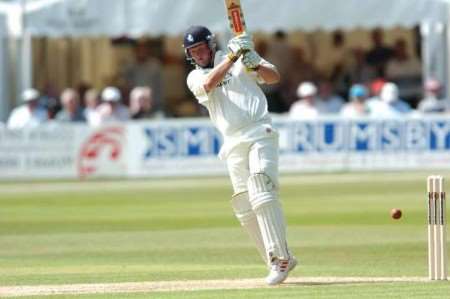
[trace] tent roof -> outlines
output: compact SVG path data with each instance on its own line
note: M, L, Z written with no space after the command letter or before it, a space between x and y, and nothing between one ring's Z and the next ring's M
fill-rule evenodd
M168 34L173 35L182 33L190 24L203 24L220 33L228 29L223 0L77 0L27 0L26 11L26 28L32 35L55 36L105 35L112 36L131 35L135 36ZM248 26L252 31L299 30L311 31L318 29L332 30L338 28L342 29L405 26L410 27L427 20L446 21L448 17L446 4L448 0L331 0L283 0L277 1L241 0ZM18 0L11 0L6 3L15 3L20 7Z

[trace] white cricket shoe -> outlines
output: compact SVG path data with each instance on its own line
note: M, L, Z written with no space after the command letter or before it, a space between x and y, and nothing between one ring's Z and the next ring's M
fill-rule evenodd
M274 285L282 283L288 276L289 272L295 268L297 264L297 259L293 256L292 256L287 260L283 260L275 259L272 263L270 267L269 275L265 279L267 284L270 285Z

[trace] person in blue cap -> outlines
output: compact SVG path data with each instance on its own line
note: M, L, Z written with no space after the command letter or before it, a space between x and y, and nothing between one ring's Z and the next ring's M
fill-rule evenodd
M360 84L355 84L350 88L349 95L349 102L343 106L341 110L340 115L347 118L354 118L368 116L369 114L369 109L366 102L369 95L369 93L367 89L364 85Z

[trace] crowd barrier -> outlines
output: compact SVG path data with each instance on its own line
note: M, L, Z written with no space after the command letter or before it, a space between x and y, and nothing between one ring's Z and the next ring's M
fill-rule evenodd
M111 125L99 128L92 128L82 125L64 125L53 123L31 130L16 131L0 129L0 180L26 179L61 179L111 177L118 178L219 175L226 174L225 163L216 158L223 140L207 119L191 119L136 122ZM338 118L323 118L313 121L292 121L281 118L273 121L280 135L280 171L293 173L310 172L345 171L444 169L450 168L450 118L439 117L382 120L367 119L345 120Z

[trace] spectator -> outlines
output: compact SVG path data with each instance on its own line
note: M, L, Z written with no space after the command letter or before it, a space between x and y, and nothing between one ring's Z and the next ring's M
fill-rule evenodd
M90 89L85 92L84 97L84 105L85 107L83 112L84 116L88 123L94 123L98 122L98 115L97 108L99 105L99 98L98 91L95 89Z
M354 118L367 116L369 112L368 106L366 104L369 94L367 89L364 85L360 84L356 84L351 87L349 94L349 98L350 102L344 105L340 113L341 116L347 118Z
M313 64L308 61L305 57L303 48L297 47L291 50L293 54L293 60L290 65L290 69L283 82L283 86L282 90L286 93L284 97L288 102L286 103L288 107L292 105L291 99L295 99L298 95L298 89L299 85L303 82L308 82L315 81L319 76L319 75Z
M299 85L297 91L297 95L299 100L293 104L289 112L289 117L293 119L313 119L317 118L319 114L319 110L317 106L317 89L315 85L311 82L304 82Z
M334 88L337 93L343 97L347 96L348 84L348 78L346 73L349 63L350 52L345 43L345 36L343 32L339 30L337 30L332 33L332 39L331 50L327 54L329 57L330 64L330 68L331 69L327 70L326 77L332 82L334 82Z
M387 64L393 55L393 50L389 47L384 44L384 38L382 29L378 28L372 31L371 35L373 46L368 52L366 57L367 63L375 69L377 76L385 77L385 69Z
M287 79L286 74L289 68L289 64L280 67L283 69L281 70L277 67L281 75L282 82L277 84L264 84L260 86L266 96L268 105L268 111L272 113L283 113L288 111L289 107L282 91L283 82ZM274 58L267 58L269 54L268 51L269 47L267 41L262 40L257 43L255 47L257 52L263 57L269 59L269 60ZM272 53L270 53L270 56L275 56L277 51L281 51L283 47L288 51L290 51L290 47L287 43L283 42L283 46L277 46L281 48L279 50L272 48ZM275 60L279 61L279 56ZM283 59L287 59L284 56ZM293 63L290 60L289 63ZM280 61L283 64L284 62Z
M346 74L347 80L350 82L369 82L376 78L376 73L374 69L367 64L366 59L366 54L364 49L360 48L357 48L352 51L352 56L351 61L347 67Z
M134 63L125 68L124 77L129 89L139 86L146 86L151 88L153 92L154 104L156 110L163 110L162 79L162 69L160 60L153 56L150 48L146 42L139 42L135 49L135 59Z
M398 39L395 43L393 58L388 62L386 70L386 77L391 81L398 85L401 97L410 102L417 102L421 94L422 70L421 62L414 56L410 56L408 52L408 46L406 40L402 39Z
M334 92L332 83L328 81L324 80L319 83L319 90L317 106L320 112L326 114L335 114L339 113L344 103L344 99L338 95Z
M121 94L118 88L114 87L107 87L102 91L101 98L103 102L97 108L98 118L94 119L94 123L90 123L94 126L102 125L104 124L118 122L126 121L130 119L128 108L122 104L121 105L122 98Z
M325 47L319 47L317 53L312 54L320 54L316 62L316 67L320 70L324 77L329 78L332 82L339 77L341 72L344 68L344 65L348 56L348 50L345 44L345 36L343 32L339 30L335 30L337 31L332 32L331 37L329 44ZM320 49L324 51L323 53L320 53Z
M379 101L380 99L380 94L382 89L385 83L386 84L387 83L385 79L381 78L376 78L369 83L369 101Z
M265 58L269 61L273 62L277 67L278 70L282 77L286 75L289 70L293 60L291 49L286 33L282 31L277 31L274 35L270 42L267 46L267 49L265 54Z
M376 78L369 83L370 90L369 98L367 99L366 104L368 107L369 111L371 111L376 110L381 101L380 96L383 86L387 83L385 79L381 78Z
M406 114L412 112L410 105L399 98L399 92L398 88L396 84L391 82L387 82L389 83L384 84L380 94L380 101L374 103L370 108L370 112L371 116L379 118L385 118L398 117Z
M56 115L56 114L61 108L60 104L58 100L59 94L56 87L53 83L49 82L46 82L43 88L41 91L39 102L41 107L47 110L48 119L54 119Z
M46 109L42 108L39 104L40 95L38 91L31 88L26 90L22 94L22 99L25 104L15 108L11 113L7 125L8 129L15 129L34 128L40 125L48 120L48 114Z
M60 122L85 122L86 120L82 110L79 103L79 95L77 91L73 89L69 88L63 91L61 95L61 100L62 110L56 114L55 119Z
M444 99L442 97L442 85L438 80L434 79L427 79L424 85L424 98L420 101L418 106L418 110L423 113L441 113L446 111L447 106Z
M153 109L152 111L153 105L152 90L148 87L135 87L130 94L130 113L132 119L138 119L151 118L155 116Z

